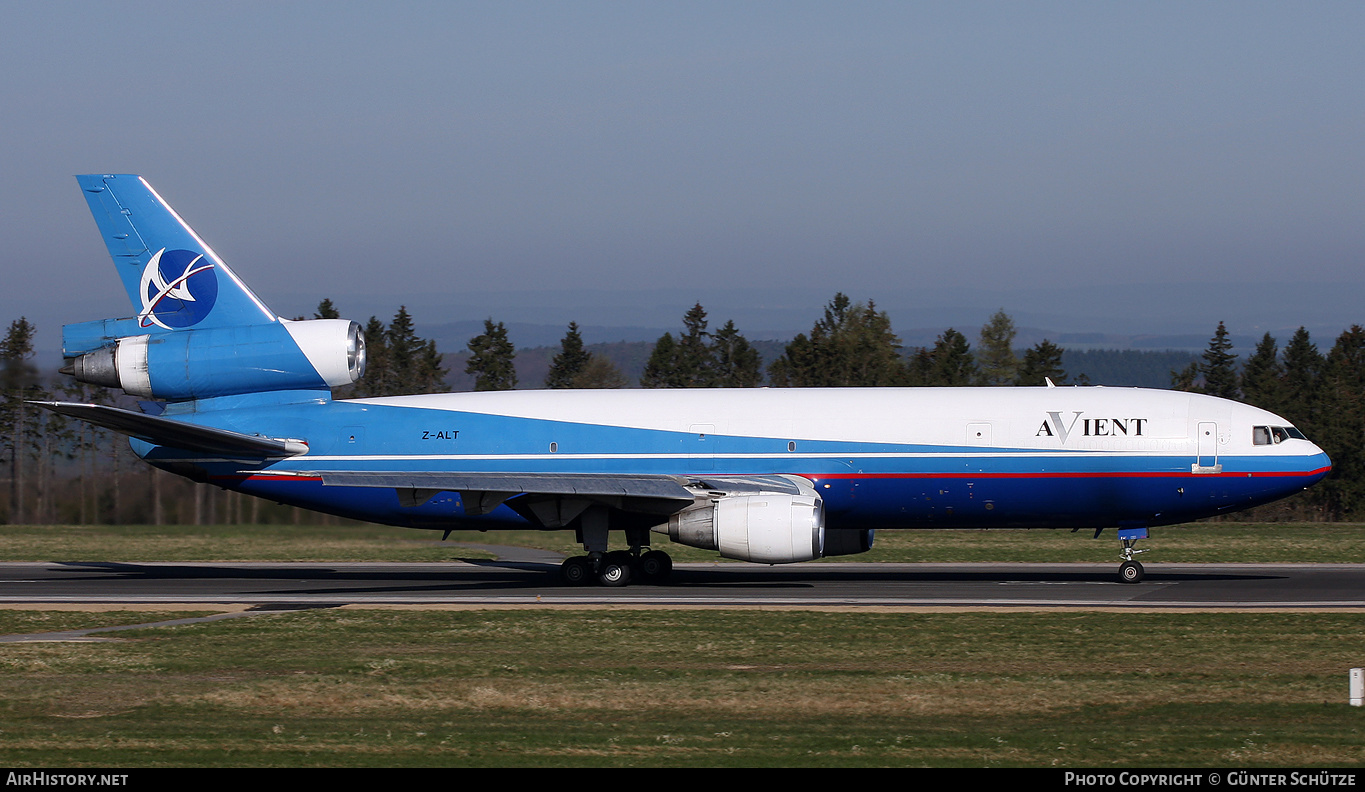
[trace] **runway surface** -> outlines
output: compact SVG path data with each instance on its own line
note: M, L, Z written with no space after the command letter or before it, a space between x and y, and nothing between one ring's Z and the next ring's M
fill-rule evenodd
M1005 607L1175 609L1319 609L1365 608L1365 564L1148 564L1146 581L1132 586L1117 582L1116 565L1042 564L915 564L821 563L774 567L734 563L678 564L670 580L662 585L564 587L558 583L558 565L549 558L424 564L382 563L159 563L69 562L0 564L0 607L47 604L320 607L348 605L544 606L551 605L758 607Z

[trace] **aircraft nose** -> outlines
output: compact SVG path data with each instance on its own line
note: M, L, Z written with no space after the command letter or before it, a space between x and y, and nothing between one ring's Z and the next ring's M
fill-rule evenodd
M1314 483L1325 477L1332 470L1332 461L1323 449L1315 444L1312 444L1314 453L1308 458L1309 462L1308 469Z

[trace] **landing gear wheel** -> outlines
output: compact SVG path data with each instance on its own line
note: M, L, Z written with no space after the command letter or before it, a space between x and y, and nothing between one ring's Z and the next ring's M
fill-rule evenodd
M561 565L560 573L562 581L568 586L579 586L587 584L592 576L592 569L589 560L581 555L566 559Z
M624 559L614 554L610 554L602 563L599 570L598 579L601 585L611 587L621 587L629 584L631 577L632 566L628 556Z
M1121 583L1130 584L1135 584L1141 582L1145 576L1145 571L1142 565L1138 562L1129 560L1122 563L1119 572L1119 578Z
M672 567L671 557L665 551L655 550L650 550L641 555L638 564L638 569L644 581L660 582L666 579L670 575Z

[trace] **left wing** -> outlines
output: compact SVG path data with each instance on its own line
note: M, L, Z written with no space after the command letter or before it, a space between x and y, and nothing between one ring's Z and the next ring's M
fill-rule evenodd
M320 478L324 486L393 488L403 506L418 507L441 492L460 492L465 513L471 517L486 514L504 503L524 517L546 528L564 528L590 505L604 505L629 513L667 517L716 492L781 492L794 494L809 488L787 476L718 477L677 476L661 474L559 473L324 471L296 471L292 475Z
M459 492L466 516L485 515L505 503L523 517L546 528L564 528L591 505L602 505L632 513L666 516L681 510L695 502L695 494L686 487L687 480L672 476L647 474L570 474L358 471L297 471L293 475L321 478L324 486L394 488L402 507L418 507L441 492Z

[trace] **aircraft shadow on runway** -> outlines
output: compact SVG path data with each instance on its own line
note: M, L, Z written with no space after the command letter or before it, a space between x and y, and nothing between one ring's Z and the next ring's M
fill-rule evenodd
M611 591L594 586L578 588L560 587L558 565L527 562L470 560L458 565L438 567L397 564L339 565L304 563L293 565L144 564L121 562L63 562L57 566L73 575L61 577L66 582L81 580L177 580L236 579L254 581L292 581L306 585L281 589L278 593L312 594L335 593L471 592L533 588L542 589L549 583L564 591ZM666 582L635 585L631 588L688 590L707 589L809 589L828 584L860 585L880 583L1117 584L1117 575L1109 568L1095 567L1068 570L982 565L981 569L917 569L909 565L845 564L834 567L815 565L776 567L728 564L699 568L679 565ZM1286 577L1262 572L1191 570L1165 570L1149 566L1144 587L1154 583L1274 581Z

